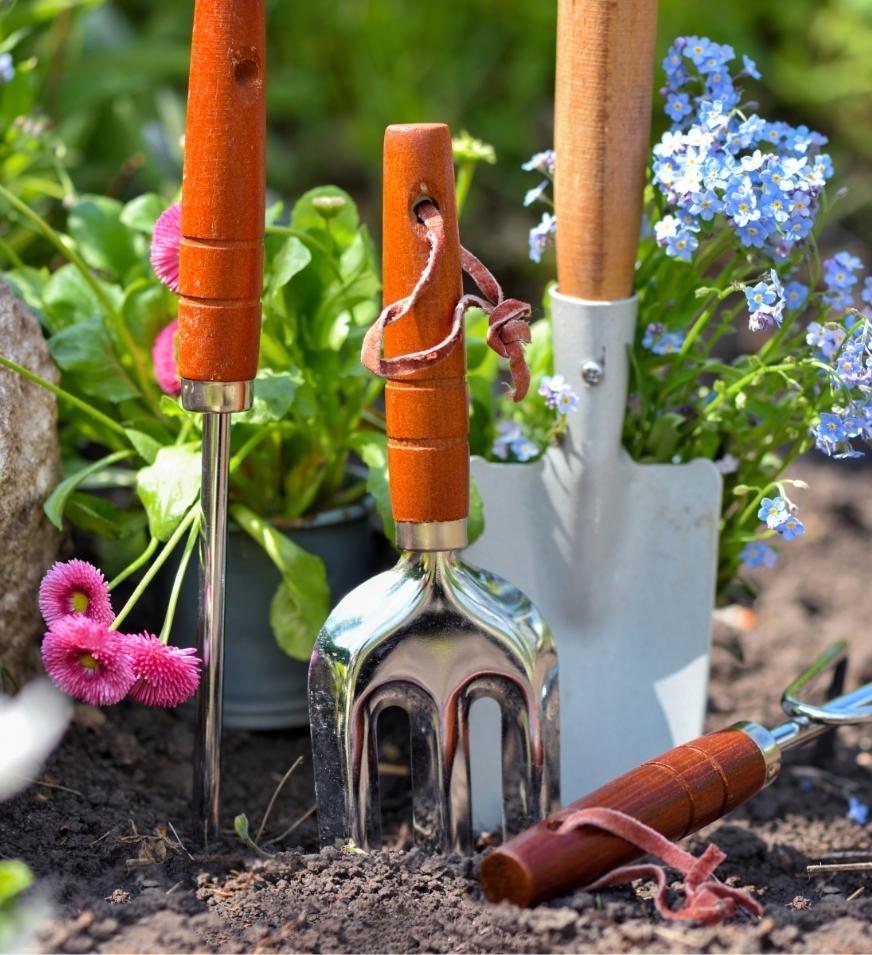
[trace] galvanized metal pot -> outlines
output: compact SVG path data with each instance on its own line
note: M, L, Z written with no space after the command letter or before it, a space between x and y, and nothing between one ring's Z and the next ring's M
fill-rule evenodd
M224 725L230 728L264 730L301 726L308 724L307 680L308 662L289 658L277 645L269 623L269 605L281 576L267 554L239 528L231 524L228 535L227 556L224 679ZM318 514L302 526L283 530L295 543L324 560L333 605L374 573L374 551L371 525L372 501L368 498L362 502ZM197 569L192 561L185 576L170 640L177 646L195 646L198 594ZM186 703L179 711L193 718L193 707ZM165 584L168 597L172 574L167 574Z

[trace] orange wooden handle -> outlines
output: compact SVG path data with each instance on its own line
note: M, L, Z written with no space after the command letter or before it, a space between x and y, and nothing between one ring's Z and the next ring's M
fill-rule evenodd
M434 347L451 332L455 307L462 295L462 274L450 130L442 124L388 126L384 147L383 268L384 301L389 304L410 295L427 263L430 249L425 228L413 212L419 199L431 198L443 217L445 234L444 255L436 277L410 313L384 330L384 356L391 358ZM462 337L452 354L432 368L387 381L385 393L392 510L395 520L414 523L456 521L467 517L469 503L468 399L465 377L465 346Z
M676 841L722 817L760 791L766 780L766 764L760 748L748 734L732 728L707 735L674 749L621 776L522 833L486 857L479 876L486 895L494 902L506 899L521 906L530 906L594 881L613 869L640 858L646 853L618 837L588 826L558 835L556 830L572 812L589 807L606 807L622 811Z
M193 32L184 161L180 259L179 370L181 377L196 380L231 382L253 380L257 370L261 317L265 184L265 0L196 0Z
M631 295L641 219L645 165L649 143L657 0L559 0L555 116L555 200L557 220L557 256L559 289L563 294L593 301L617 300Z

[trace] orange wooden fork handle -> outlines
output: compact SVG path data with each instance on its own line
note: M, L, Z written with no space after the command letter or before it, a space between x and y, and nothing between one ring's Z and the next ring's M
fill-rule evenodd
M670 751L629 772L561 810L509 841L486 858L479 875L486 895L494 902L506 899L522 906L530 906L593 882L612 870L640 858L645 853L619 837L588 827L557 834L556 830L569 815L582 808L605 807L623 811L675 841L704 827L744 803L763 788L767 772L764 754L751 736L734 728L707 735Z
M409 314L384 329L384 356L391 358L427 349L441 342L451 332L454 310L462 294L461 256L456 209L452 150L449 128L443 124L395 125L387 128L384 146L383 265L384 302L393 303L411 293L427 263L430 249L424 226L416 219L415 204L424 197L432 200L442 215L445 232L445 252L435 279ZM392 508L395 521L416 523L456 521L468 517L469 495L468 401L465 377L465 347L462 336L453 353L433 367L402 377L387 380L385 395Z
M559 0L555 119L557 247L558 281L560 293L592 301L611 301L631 296L641 217L645 166L649 144L657 0Z
M181 377L195 380L228 382L253 380L257 372L262 294L265 179L265 0L196 0L191 59L182 196L182 240L180 253L179 370Z

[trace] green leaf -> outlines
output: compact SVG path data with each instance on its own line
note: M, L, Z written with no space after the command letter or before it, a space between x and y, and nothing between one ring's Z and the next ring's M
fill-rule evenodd
M368 467L367 491L375 498L378 512L382 518L385 535L392 544L395 538L395 531L391 505L387 453L387 436L383 432L373 431L360 431L350 436L348 446L357 453Z
M54 330L59 330L73 324L96 317L103 313L103 306L93 289L76 266L67 263L54 272L46 284L42 293L43 305L50 319Z
M106 499L83 493L76 492L68 496L64 514L75 526L83 530L112 540L116 540L128 536L128 525L125 514Z
M146 510L151 534L162 541L168 541L199 495L201 480L201 458L199 445L190 444L177 447L164 447L157 453L154 464L139 471L137 478L137 493Z
M137 344L150 349L156 336L162 328L170 322L171 318L167 308L167 291L157 280L142 278L137 280L125 290L121 306L121 312L125 323Z
M309 658L317 635L327 618L330 604L330 593L323 561L300 547L268 522L243 505L237 504L229 508L233 519L263 548L282 574L283 582L272 601L270 615L278 645L291 656L305 661Z
M127 427L125 431L128 437L138 454L150 465L154 464L157 455L163 446L160 442L151 436L141 431Z
M300 602L283 580L279 585L271 601L269 618L273 633L280 648L291 657L306 662L311 656L317 633L313 635L304 616Z
M104 324L100 319L89 319L62 330L48 340L49 349L54 360L63 370L74 374L77 385L86 394L116 402L136 397L140 394L121 366L112 350Z
M159 405L161 412L166 416L186 420L196 421L199 416L190 413L182 407L179 401L165 394L160 396Z
M312 260L311 251L296 237L290 237L283 245L273 261L273 275L270 288L270 294L273 294L288 283L293 276L304 269Z
M467 529L468 533L468 543L471 544L481 536L485 528L485 524L483 502L472 475L470 475L470 495L468 525Z
M679 414L670 412L663 414L657 419L652 428L646 444L647 449L653 454L657 462L664 463L671 461L680 438L679 428L685 419Z
M154 193L146 193L128 202L121 210L119 218L124 225L138 232L151 235L156 219L166 210L166 204L162 197Z
M34 883L34 877L30 869L21 860L5 860L0 862L0 906L8 902L24 891Z
M305 193L295 204L291 218L291 227L297 230L321 233L326 237L328 234L324 218L315 210L312 200L318 197L327 196L341 197L346 200L343 208L330 222L329 235L339 248L340 252L351 246L358 232L359 218L355 204L350 195L336 186L327 185L313 189Z
M90 266L121 278L141 261L130 230L121 220L121 204L116 200L103 196L84 196L72 208L68 217L68 229L81 251L82 256Z
M66 505L71 494L90 476L102 470L113 463L133 455L132 451L118 451L82 469L59 483L46 501L43 507L45 513L58 530L63 530L63 518Z
M297 388L304 382L303 374L298 369L278 372L268 368L259 370L255 379L253 401L251 409L234 417L236 422L248 424L264 424L268 422L281 420L289 411L292 405Z
M234 824L235 831L242 842L256 853L260 858L275 858L275 855L262 850L254 841L249 834L249 823L246 814L241 814L235 817Z

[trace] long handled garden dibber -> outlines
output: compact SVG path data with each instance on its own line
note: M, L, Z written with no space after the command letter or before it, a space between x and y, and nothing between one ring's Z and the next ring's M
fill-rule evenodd
M657 0L559 0L555 129L558 292L552 294L555 368L580 395L578 413L569 415L567 439L535 465L502 465L473 460L473 474L484 501L486 530L468 552L469 559L507 577L531 597L552 627L561 663L562 798L566 804L648 758L700 734L705 707L716 562L721 479L711 462L700 459L685 465L636 465L620 445L629 376L628 348L634 340L637 306L633 283L649 137ZM481 798L476 815L481 824L491 826L498 820ZM498 518L503 512L515 515L511 526Z
M196 0L187 115L182 201L178 354L183 408L203 414L200 567L200 595L196 644L203 660L203 673L196 701L193 812L194 839L206 846L217 835L222 717L222 673L229 434L229 414L250 408L259 349L263 255L265 175L265 25L263 0Z
M376 721L384 707L400 706L409 713L415 841L442 851L471 851L468 716L471 703L482 696L497 699L502 711L503 822L508 833L518 832L558 804L557 662L550 632L532 603L508 581L465 565L455 553L465 545L469 497L468 402L462 327L462 261L491 299L491 332L513 342L520 359L518 337L527 334L525 323L511 316L529 315L529 307L503 298L491 276L459 246L450 133L445 125L389 126L384 152L384 296L389 305L366 338L364 364L387 377L386 407L391 497L398 547L405 553L396 567L358 587L336 607L318 637L309 670L309 699L320 838L324 847L353 842L370 850L381 846Z

